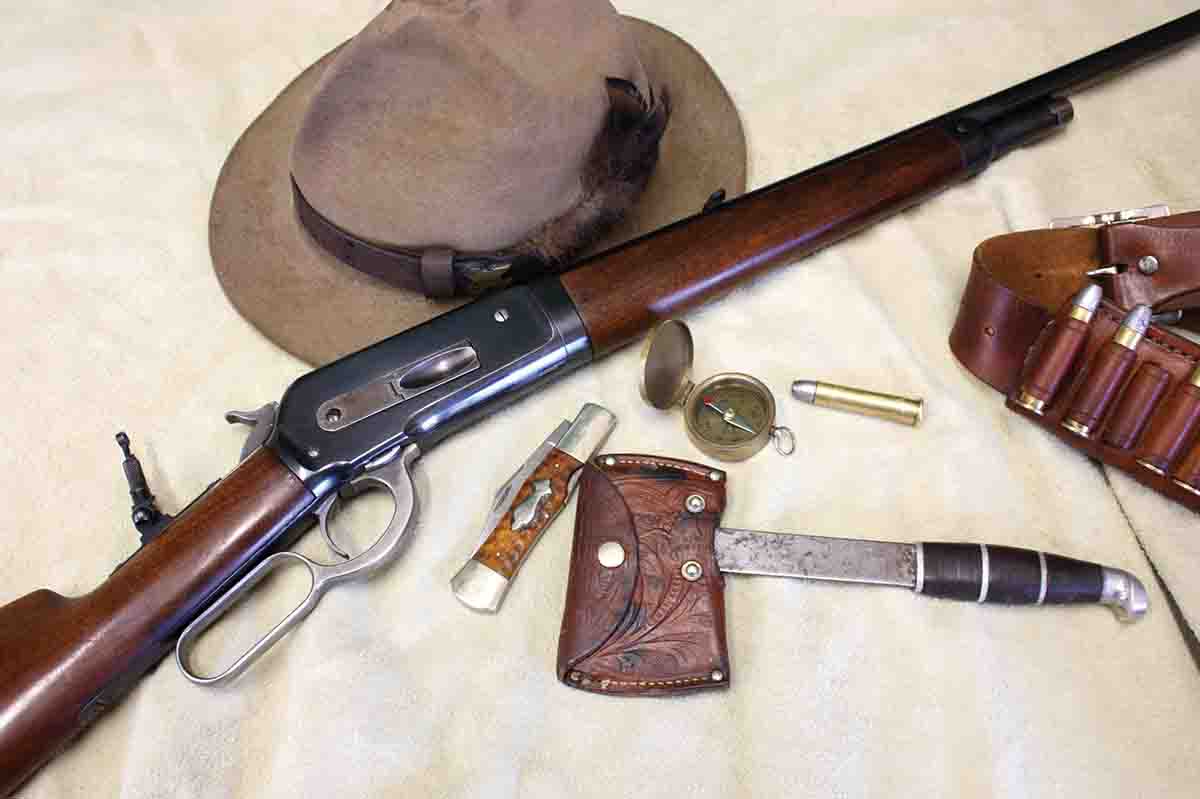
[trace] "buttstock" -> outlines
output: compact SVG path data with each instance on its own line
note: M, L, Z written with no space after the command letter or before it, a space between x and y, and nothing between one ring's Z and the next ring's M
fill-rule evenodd
M311 507L315 498L271 450L259 449L196 501L161 534L137 552L92 592L72 599L42 588L0 608L0 795L7 796L106 709L120 699L133 683L168 651L180 630L207 602Z

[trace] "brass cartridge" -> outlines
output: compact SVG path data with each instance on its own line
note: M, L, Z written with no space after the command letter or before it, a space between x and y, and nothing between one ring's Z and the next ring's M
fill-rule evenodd
M911 426L917 426L923 418L923 399L905 397L834 384L807 380L798 380L792 383L791 392L796 399L823 407L871 416Z
M1016 397L1015 402L1034 413L1042 415L1046 406L1052 402L1064 378L1070 373L1076 359L1086 343L1091 320L1102 299L1102 291L1099 285L1090 284L1075 295L1059 315L1055 325Z
M1070 410L1062 424L1066 429L1085 438L1092 438L1098 425L1118 393L1136 359L1136 349L1150 324L1151 310L1148 305L1137 305L1123 320L1112 340L1104 345L1094 357Z

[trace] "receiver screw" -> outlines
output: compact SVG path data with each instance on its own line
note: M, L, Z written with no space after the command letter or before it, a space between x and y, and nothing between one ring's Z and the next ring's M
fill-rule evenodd
M503 323L509 319L510 317L509 311L505 308L499 308L494 314L493 318L499 323Z

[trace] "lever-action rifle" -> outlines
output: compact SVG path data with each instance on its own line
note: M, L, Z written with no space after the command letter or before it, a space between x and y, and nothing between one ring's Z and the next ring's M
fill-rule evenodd
M1072 119L1072 106L1062 95L1105 74L1136 64L1200 33L1200 12L1196 12L842 157L730 201L588 260L566 273L494 293L302 376L287 389L272 420L268 411L255 431L266 440L227 476L210 488L88 595L68 599L43 588L0 608L0 793L7 795L121 695L178 642L179 664L187 666L187 644L244 590L281 563L299 560L313 573L310 597L223 674L194 681L221 680L238 672L309 612L327 587L381 567L398 552L415 507L409 469L418 456L449 436L549 382L629 343L664 318L677 316L765 270L814 252L981 170L1002 154L1059 128ZM373 483L393 492L395 515L381 538L359 556L332 566L319 565L290 552L271 553L314 513L323 522L338 494Z

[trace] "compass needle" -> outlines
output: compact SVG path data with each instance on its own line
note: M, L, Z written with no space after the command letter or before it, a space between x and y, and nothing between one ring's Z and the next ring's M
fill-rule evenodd
M753 435L757 432L753 427L732 408L728 407L724 408L707 398L704 398L704 406L719 414L725 422L744 431Z

